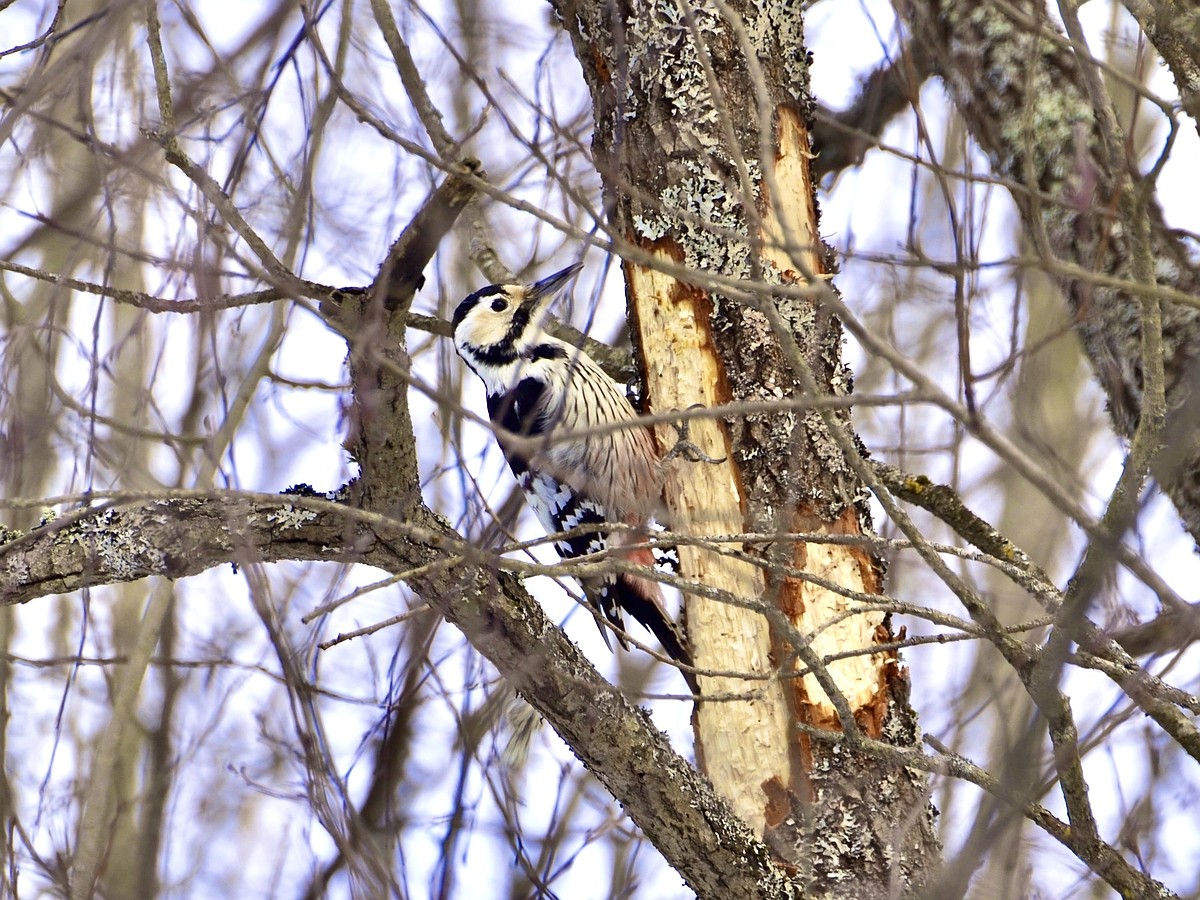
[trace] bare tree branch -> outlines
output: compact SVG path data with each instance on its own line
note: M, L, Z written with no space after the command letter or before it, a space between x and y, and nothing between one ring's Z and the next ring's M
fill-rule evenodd
M796 897L786 875L772 863L770 854L645 717L606 682L511 575L473 564L435 565L451 547L463 547L462 538L423 505L407 510L404 524L367 513L341 509L335 502L298 495L243 495L234 497L163 499L153 503L80 511L0 546L4 567L0 595L5 603L24 603L50 594L158 575L177 580L219 565L311 560L364 563L408 578L417 593L429 599L554 727L700 896Z
M916 102L921 88L935 70L927 43L907 42L896 58L875 69L861 80L858 95L850 106L838 112L819 105L814 113L813 145L817 155L813 162L813 176L819 179L860 164L869 150L877 146L885 128L894 118Z
M1200 131L1200 11L1196 7L1170 0L1124 0L1124 5L1135 18L1169 67L1179 91L1183 112L1192 117L1194 126Z
M1105 139L1082 73L1090 58L1079 59L1087 51L1059 36L1036 2L963 6L919 0L901 7L916 40L925 43L945 84L978 143L992 157L996 170L1024 188L1012 192L1028 235L1047 259L1119 276L1131 284L1145 281L1134 269L1138 254L1156 261L1153 272L1158 285L1192 296L1200 296L1200 275L1181 237L1166 227L1160 209L1146 194L1154 185L1142 182L1132 162L1112 159L1113 136ZM1103 388L1118 432L1132 438L1143 411L1145 361L1140 297L1118 287L1097 284L1086 278L1060 278L1059 282L1070 303L1077 330ZM1166 302L1162 310L1162 358L1168 414L1190 393L1188 377L1200 343L1200 312L1195 307ZM1189 532L1200 543L1200 450L1162 481ZM1134 185L1145 207L1148 246L1141 250L1135 233L1119 223L1128 216L1121 199ZM996 74L984 80L974 76L982 69Z

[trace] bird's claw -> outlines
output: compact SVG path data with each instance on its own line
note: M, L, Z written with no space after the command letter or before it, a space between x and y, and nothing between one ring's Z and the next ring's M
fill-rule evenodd
M685 418L676 423L672 422L668 424L677 431L678 437L676 443L663 457L663 463L668 462L680 456L689 462L698 463L723 464L729 457L714 458L708 455L696 444L689 438L689 421ZM688 407L687 411L705 408L704 404L696 403Z

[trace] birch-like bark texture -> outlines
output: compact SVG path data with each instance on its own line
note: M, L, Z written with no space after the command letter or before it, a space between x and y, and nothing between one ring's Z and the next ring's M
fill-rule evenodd
M630 314L649 405L655 412L728 403L763 404L814 388L822 394L845 395L851 383L840 357L841 327L820 302L772 296L770 284L819 284L826 275L809 163L807 74L802 15L788 4L564 3L556 4L591 88L596 131L593 138L615 234L647 256L625 268ZM916 885L937 857L931 816L913 813L927 806L922 780L890 765L872 773L871 788L828 747L811 744L795 724L853 730L905 744L914 740L904 674L893 653L861 654L826 665L821 657L843 650L863 650L891 638L882 613L861 611L853 598L882 591L882 566L858 546L785 541L748 545L741 557L719 552L740 547L681 548L681 576L704 593L685 593L688 630L703 692L696 713L697 757L717 788L778 853L816 883L852 880L861 896L885 895L894 884ZM673 530L709 540L743 532L859 535L871 528L862 486L831 429L850 433L845 416L812 411L696 421L693 426L700 449L723 462L676 463L666 483L667 519ZM669 428L658 429L664 450L673 444Z

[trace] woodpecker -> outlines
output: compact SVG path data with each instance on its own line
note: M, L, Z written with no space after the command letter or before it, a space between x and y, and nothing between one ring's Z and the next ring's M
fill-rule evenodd
M461 300L453 316L453 339L458 354L484 383L490 419L495 426L526 439L516 443L498 431L497 440L517 481L543 527L551 534L614 522L641 528L650 524L662 487L662 462L649 429L640 424L622 389L585 352L544 332L546 314L557 293L582 267L577 263L531 285L515 283L489 285ZM600 576L581 579L588 602L614 627L622 647L627 648L621 612L627 612L654 634L669 657L689 668L693 660L675 623L665 612L658 583L623 571ZM627 564L653 566L653 554L646 548L621 549L645 541L637 532L595 530L555 542L557 553L566 560L607 549ZM683 673L694 693L698 691L694 675L685 669ZM584 434L608 426L628 426Z

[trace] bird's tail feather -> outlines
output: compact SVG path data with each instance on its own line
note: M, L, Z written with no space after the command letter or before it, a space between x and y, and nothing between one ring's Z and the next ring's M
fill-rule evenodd
M622 571L605 587L602 608L607 618L620 626L620 611L626 612L653 634L669 657L686 668L681 671L693 693L699 693L695 675L689 670L694 663L681 630L664 608L661 589L657 582ZM622 560L631 564L652 567L654 562L651 552L643 547L621 552Z

